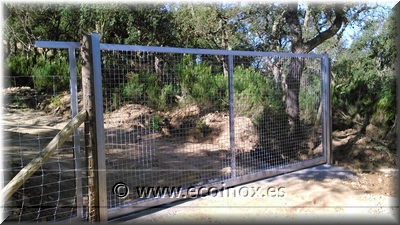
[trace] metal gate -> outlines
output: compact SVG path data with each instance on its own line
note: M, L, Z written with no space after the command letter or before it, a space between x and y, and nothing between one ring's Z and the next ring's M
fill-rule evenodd
M330 162L331 140L330 72L328 55L219 50L101 44L97 34L92 34L94 76L100 86L94 87L101 96L97 96L103 103L96 106L102 108L104 121L98 130L104 138L104 146L99 146L98 159L104 160L105 168L96 168L100 171L106 171L100 179L106 187L106 193L101 193L107 206L100 211L110 219L150 207L178 200L199 196L199 190L217 190L264 178ZM51 42L37 42L37 46L51 47ZM80 44L74 43L76 49Z
M329 59L327 55L235 51L101 44L101 57L104 110L104 124L107 178L108 216L112 218L148 207L200 195L199 190L216 190L328 162L330 147ZM297 118L292 118L288 110L297 110ZM295 102L291 107L290 101Z

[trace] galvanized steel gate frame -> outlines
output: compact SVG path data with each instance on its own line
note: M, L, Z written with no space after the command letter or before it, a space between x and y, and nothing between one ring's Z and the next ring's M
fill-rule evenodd
M107 44L101 44L99 34L93 32L90 37L94 62L93 75L95 85L94 90L97 94L96 101L102 106L102 89L101 50L128 51L144 51L158 53L169 53L202 54L222 55L228 57L229 106L229 113L231 164L233 173L229 180L224 180L224 184L218 183L208 184L219 189L230 187L249 182L306 168L322 164L331 164L332 159L331 142L331 106L330 73L330 61L327 54L309 54L241 51L182 48L141 46L133 45ZM234 117L233 96L234 92L233 87L233 64L234 56L280 57L293 57L316 58L321 59L321 68L322 134L322 146L323 154L319 157L284 166L278 170L268 170L244 176L236 177L234 171L235 162ZM35 41L35 47L44 48L49 48L68 49L69 55L69 59L71 106L72 116L76 115L78 111L77 86L77 68L76 63L75 50L80 48L80 42ZM128 206L113 208L107 208L107 191L102 191L105 193L100 193L101 198L99 202L101 218L111 219L148 208L172 202L180 199L168 198L155 198L154 200L137 203L133 206ZM85 218L82 201L82 186L81 179L77 179L76 188L78 215L77 213L77 219ZM98 160L106 162L104 143L98 143ZM96 168L99 172L99 183L106 186L106 168ZM99 121L97 125L98 129L97 132L104 137L104 124ZM77 178L82 176L80 172L82 168L78 162L75 169ZM103 114L103 107L96 107L97 114ZM79 149L79 140L74 140L75 149ZM80 154L78 150L75 154Z

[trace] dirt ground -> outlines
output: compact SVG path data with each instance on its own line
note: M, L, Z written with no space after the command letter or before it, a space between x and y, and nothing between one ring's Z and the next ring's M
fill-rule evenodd
M236 191L242 188L261 188L255 197L245 196L232 195L233 191L227 190L214 196L209 196L158 207L117 219L115 222L124 223L151 224L184 224L188 223L201 224L253 224L302 223L309 224L322 222L322 224L341 223L348 224L353 222L359 224L397 224L398 206L394 182L397 174L394 170L383 170L379 173L369 174L356 174L342 167L322 165L319 166L271 178L249 183L235 187ZM274 195L267 191L271 187L276 189L284 187L282 196ZM226 192L230 193L228 198Z
M253 222L277 222L286 221L298 223L303 220L321 218L330 222L339 219L361 218L370 223L374 219L378 220L387 219L394 222L397 216L398 206L396 156L378 145L370 138L364 135L359 135L352 129L344 131L334 131L333 140L334 167L322 166L317 167L242 185L249 187L259 187L266 190L270 187L284 187L285 193L283 197L271 197L266 192L264 197L205 197L193 200L179 202L138 213L119 219L118 222L173 223L185 222L206 223L232 223L240 221ZM194 167L192 171L210 168L215 172L215 166L220 169L219 174L212 174L217 177L224 177L228 171L224 163L229 161L229 155L219 143L224 143L224 138L216 137L214 141L207 144L191 136L186 136L190 143L183 144L175 141L171 138L162 143L158 142L156 147L163 152L158 157L170 156L166 143L179 152L184 152L186 148L194 150L187 152L195 154L195 149L203 149L201 164L198 159L194 161L187 161L174 164L157 160L146 162L142 160L154 153L137 147L134 160L144 165L148 162L151 167L169 168L173 171L178 169L173 165L190 165ZM6 137L21 138L21 134L36 137L41 133L52 136L68 122L68 118L58 116L54 114L28 109L24 110L9 108L4 111L2 124L5 131ZM139 142L136 146L156 138L141 132L139 123L126 128L124 124L114 125L121 120L106 116L106 130L110 131L106 138L114 138L116 131L120 132L121 137L132 137L129 133L134 132ZM128 161L126 150L130 146L122 146L126 142L115 140L115 144L107 154L117 158L121 158L132 164L132 169L138 166ZM199 181L211 175L203 172L198 174L193 173L187 175L186 180L193 176ZM136 116L141 119L143 123L148 123L144 114L149 113L149 109L142 108ZM109 185L121 180L125 175L119 173L119 177L109 176ZM241 137L249 145L257 141L250 138ZM34 138L32 143L23 143L32 147L38 141ZM169 182L160 180L160 185L165 185ZM252 136L252 132L248 132L248 137ZM171 161L180 159L171 157ZM186 158L195 160L194 156ZM8 146L11 150L16 146ZM168 178L168 173L162 175ZM110 160L110 167L114 160Z

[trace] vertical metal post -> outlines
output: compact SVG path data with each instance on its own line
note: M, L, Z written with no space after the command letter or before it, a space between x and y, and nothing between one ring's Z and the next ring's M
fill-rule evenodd
M322 129L323 147L323 151L326 157L326 164L332 164L332 147L331 149L332 144L331 135L332 131L331 124L332 111L331 106L331 89L330 84L331 86L330 75L330 62L329 58L327 54L325 54L321 61L322 75Z
M74 149L74 165L75 169L76 187L76 193L77 215L78 218L83 218L83 206L82 183L82 176L81 171L82 167L81 162L80 145L79 130L75 130L73 135ZM70 100L71 114L71 118L77 115L79 110L78 107L77 84L77 70L76 65L75 48L68 48L69 60L69 68L70 88L70 92L71 96Z
M396 147L397 153L400 151L400 131L399 133L400 121L399 117L400 115L400 62L400 37L399 39L400 33L400 3L395 4L395 11L397 27L397 43L396 41L397 49L397 53L396 74L396 95L397 99L396 101L397 105L396 114L397 112L396 118L397 116L397 125L396 123L397 129L396 134L397 138L396 143ZM400 159L400 154L397 154L397 161L398 163ZM400 218L400 214L397 214L397 219L399 222ZM400 186L398 186L397 189L397 193L399 193L400 191Z
M94 82L93 82L95 110L96 124L96 135L97 149L96 153L98 164L97 170L98 176L99 199L100 217L100 221L107 221L107 185L106 181L105 146L104 121L103 114L104 109L103 108L102 78L101 64L100 35L96 33L91 34L93 65L93 74Z
M89 199L88 216L90 221L107 221L107 197L106 178L105 155L103 107L102 84L100 52L100 43L99 34L92 34L83 36L81 52L83 61L82 70L82 85L84 106L88 114L88 121L85 125L85 133L88 134L86 138L86 149L88 164L88 171Z
M235 143L235 138L234 117L234 96L233 67L233 55L231 54L229 55L228 56L228 74L229 94L229 123L230 133L229 131L230 137L230 141L231 161L231 178L235 178L236 176L236 164Z

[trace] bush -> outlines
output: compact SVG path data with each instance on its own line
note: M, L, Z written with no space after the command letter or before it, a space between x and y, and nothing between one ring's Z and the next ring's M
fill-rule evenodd
M127 77L128 82L124 84L120 87L120 93L131 102L145 105L158 110L169 110L181 104L194 104L200 107L202 112L229 111L228 78L222 73L217 73L212 71L219 71L218 66L210 65L206 62L196 62L194 55L187 55L171 69L178 83L163 83L158 81L156 75L151 72L129 73ZM235 91L234 98L236 115L252 118L254 122L259 118L266 107L276 112L282 108L281 91L276 89L272 80L255 71L251 68L245 68L241 66L234 67L234 87ZM177 96L179 96L179 102Z
M165 85L161 90L161 94L159 98L158 108L165 109L167 110L172 108L176 106L177 104L177 100L175 96L176 94L176 92L173 86L174 85L168 84L169 85Z
M52 60L41 57L36 57L35 61L32 55L21 55L17 54L11 56L6 59L6 64L10 71L13 76L32 76L33 83L33 87L39 92L46 92L51 93L54 91L64 91L69 89L69 83L68 62L67 58L62 56L61 55L57 56L57 60ZM18 86L25 86L28 84L15 84Z
M160 85L155 74L148 72L142 72L140 73L130 73L126 76L128 77L128 82L124 84L119 88L122 95L129 102L146 105L155 109L160 110L167 110L177 105L176 98L175 96L177 93L172 84L163 85L165 86Z
M154 115L154 116L150 118L148 126L149 129L155 132L157 132L161 131L162 125L162 121L160 116L158 115Z
M321 82L319 74L308 73L304 71L302 77L305 81L305 86L300 87L299 95L299 99L300 117L304 123L309 124L314 124L316 120L318 112L319 107L321 102Z
M174 70L179 76L180 86L180 95L185 96L185 103L192 103L198 105L204 111L224 111L228 109L228 84L227 77L224 76L222 72L218 73L213 72L215 66L206 64L206 62L196 63L192 55L186 55L182 60L182 62L175 67Z
M35 65L32 76L35 88L38 92L47 92L51 93L55 91L59 92L60 91L69 90L69 82L68 63L63 60L58 63L52 62L46 62Z
M196 129L205 136L211 133L212 132L212 128L210 127L205 123L201 120L198 120L196 124Z
M32 74L32 67L33 61L32 57L20 54L10 55L6 60L6 67L8 67L12 74L16 76L25 75L23 76Z
M269 108L273 111L278 111L281 107L282 103L279 90L276 90L273 84L273 81L259 73L250 68L244 68L239 66L234 68L234 89L235 93L234 97L235 109L235 113L240 116L244 116L250 118L255 122L260 119L263 112L265 108Z
M142 94L144 93L145 89L145 83L141 83L139 75L140 74L130 73L126 76L128 77L128 82L124 84L120 87L123 97L127 98L134 103L142 103Z

